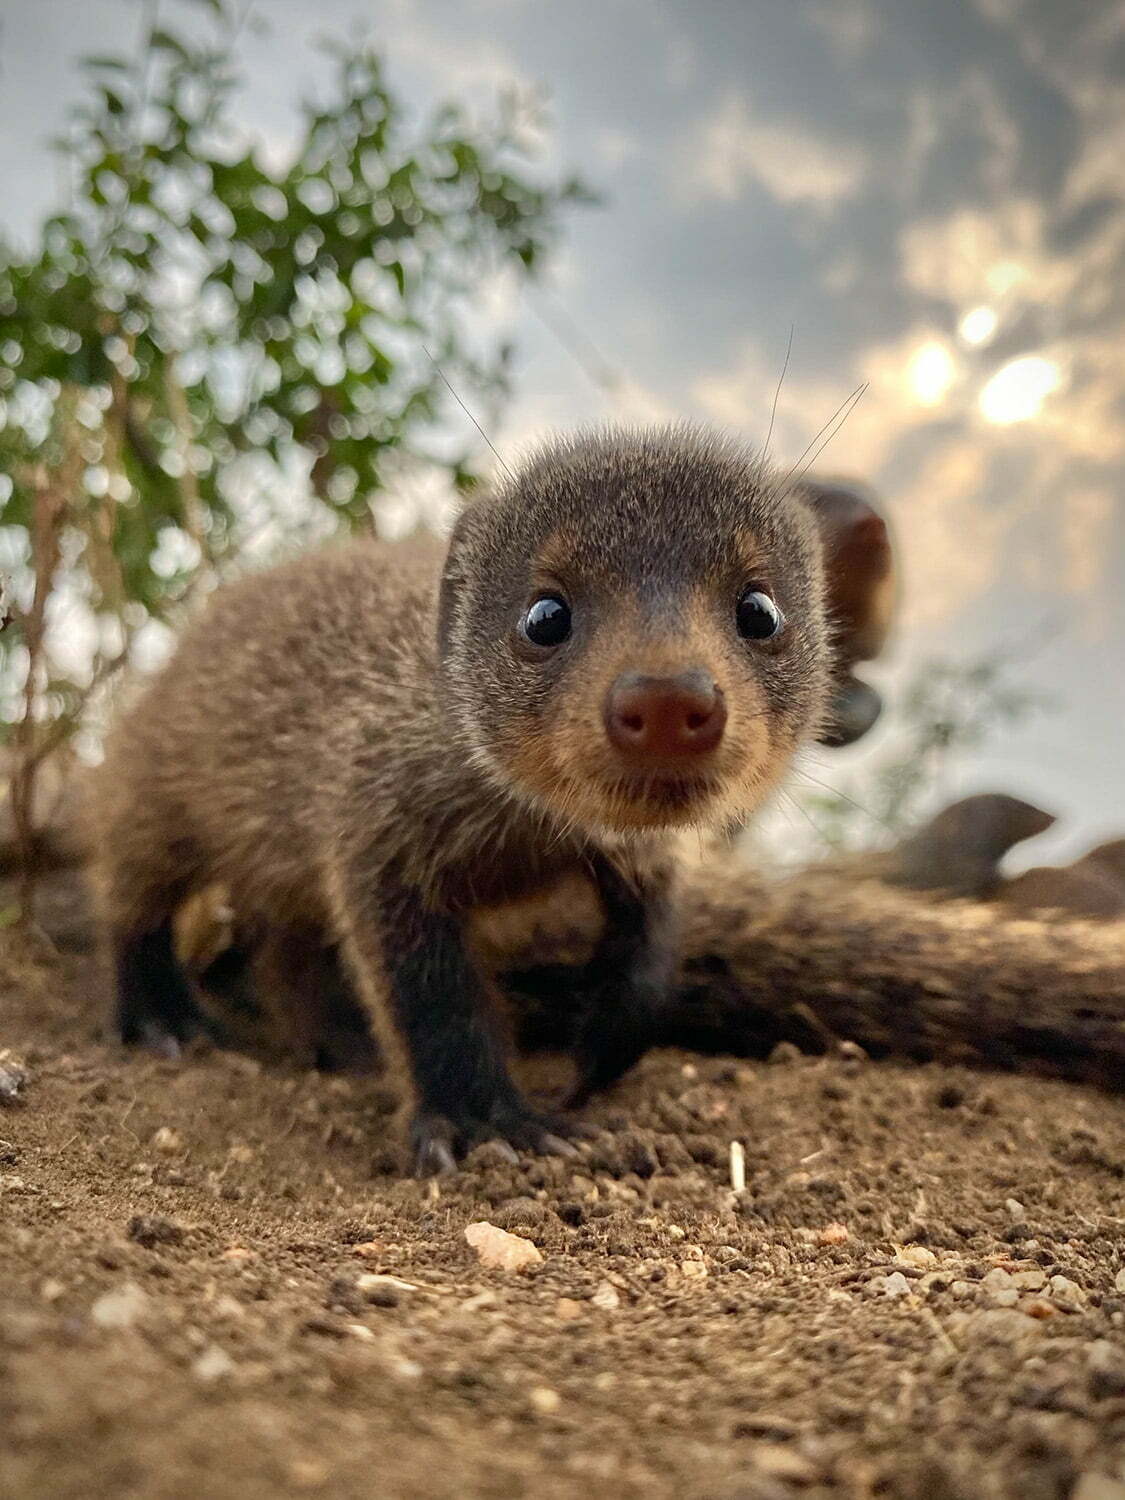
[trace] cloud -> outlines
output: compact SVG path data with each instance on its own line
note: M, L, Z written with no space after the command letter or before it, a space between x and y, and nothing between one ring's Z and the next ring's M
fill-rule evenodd
M823 139L798 124L754 120L742 96L732 93L700 128L691 149L692 186L696 194L729 202L738 201L749 183L756 183L785 205L809 205L825 211L834 209L841 201L853 195L865 178L869 161L860 149L837 140Z

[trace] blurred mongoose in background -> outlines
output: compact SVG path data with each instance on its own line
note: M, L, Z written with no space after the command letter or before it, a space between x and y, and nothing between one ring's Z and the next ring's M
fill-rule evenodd
M512 1082L470 926L474 911L581 873L596 888L606 923L574 998L575 1105L614 1081L648 1048L673 966L670 837L680 830L737 823L764 800L802 743L824 731L833 672L822 538L826 515L749 451L697 430L678 428L654 432L607 431L551 443L466 507L442 560L361 543L343 544L220 589L111 735L90 796L95 882L117 984L117 1025L126 1041L190 1035L195 1006L172 940L172 916L187 894L219 881L268 939L270 978L291 1013L314 1004L318 955L340 953L385 1051L400 1064L411 1107L409 1138L415 1171L445 1171L476 1142L494 1137L513 1147L565 1152L567 1122L536 1110Z

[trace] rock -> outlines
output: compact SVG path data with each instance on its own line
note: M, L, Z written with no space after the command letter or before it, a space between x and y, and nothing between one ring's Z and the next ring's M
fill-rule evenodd
M1125 1294L1125 1267L1117 1272L1114 1283L1115 1290L1120 1293Z
M128 1237L147 1248L152 1248L158 1245L171 1245L181 1243L184 1237L184 1229L178 1224L161 1216L147 1216L137 1215L130 1220L127 1230Z
M842 1223L833 1221L820 1230L817 1236L817 1243L822 1246L830 1246L841 1245L847 1242L849 1238L849 1229Z
M1054 1303L1042 1298L1027 1298L1019 1304L1019 1310L1025 1315L1040 1320L1044 1320L1058 1315L1058 1309Z
M166 1126L162 1126L157 1129L152 1136L151 1143L154 1149L163 1154L175 1154L182 1150L183 1146L182 1139L176 1130Z
M126 1282L122 1286L99 1297L91 1307L91 1319L98 1328L118 1330L131 1328L149 1309L151 1299L136 1283Z
M476 1253L482 1265L488 1268L514 1272L524 1271L543 1262L543 1256L532 1242L486 1221L478 1221L467 1225L463 1236Z
M56 1301L64 1295L66 1289L64 1283L55 1278L47 1278L41 1283L39 1291L41 1299L49 1303Z
M1047 1285L1047 1293L1060 1308L1069 1311L1079 1311L1086 1302L1086 1295L1082 1288L1065 1276L1055 1275L1050 1278Z
M26 1068L6 1055L0 1062L0 1107L11 1107L23 1102L22 1097L29 1079L29 1074Z
M1012 1273L1011 1278L1013 1285L1021 1290L1038 1291L1043 1289L1046 1285L1047 1280L1046 1273L1037 1267L1033 1269Z
M191 1373L198 1380L204 1383L212 1383L228 1376L234 1370L234 1360L218 1345L209 1345L191 1365Z
M802 1053L796 1045L788 1041L780 1041L772 1049L767 1060L769 1064L776 1066L792 1066L802 1060Z
M577 1300L566 1297L561 1297L556 1300L555 1309L556 1317L565 1322L574 1321L580 1318L583 1312L582 1304Z
M884 1278L882 1290L887 1297L898 1297L909 1295L911 1289L910 1284L904 1275L900 1272L892 1272Z
M543 1386L537 1386L531 1388L528 1394L529 1403L535 1412L541 1415L549 1415L557 1411L561 1404L561 1398L558 1392L551 1388Z
M1004 1292L1012 1289L1014 1285L1011 1274L1001 1267L994 1267L984 1277L981 1284L983 1289L992 1296L1000 1292Z
M1089 1374L1089 1384L1091 1395L1098 1400L1125 1396L1125 1352L1107 1340L1101 1339L1094 1342L1088 1350Z
M591 1298L592 1305L604 1311L615 1311L620 1305L620 1296L616 1288L608 1281L603 1280Z
M416 1284L388 1274L365 1273L356 1278L355 1287L371 1305L386 1307L396 1306L401 1302L403 1295L424 1289Z
M899 1248L896 1252L895 1256L896 1262L919 1269L932 1269L938 1265L938 1257L928 1248L918 1245L908 1245Z
M1024 1205L1013 1197L1006 1200L1005 1207L1010 1218L1017 1223L1023 1223L1026 1219L1026 1211Z

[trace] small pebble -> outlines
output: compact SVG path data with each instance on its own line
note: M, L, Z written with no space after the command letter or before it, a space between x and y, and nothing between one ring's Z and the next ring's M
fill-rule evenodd
M1067 1310L1078 1310L1086 1301L1086 1294L1075 1282L1062 1275L1051 1276L1047 1286L1048 1295L1061 1307Z
M908 1245L899 1248L896 1252L895 1259L901 1264L921 1269L932 1269L938 1265L938 1259L934 1252L925 1247L917 1245Z
M884 1277L883 1288L884 1294L890 1297L898 1297L910 1294L910 1284L901 1272L894 1272Z
M1019 1304L1019 1310L1025 1315L1042 1321L1058 1315L1058 1309L1054 1303L1042 1298L1027 1298Z
M539 1415L550 1415L557 1411L561 1404L561 1398L558 1392L551 1388L543 1386L535 1386L529 1392L528 1398L531 1406Z
M159 1216L137 1215L130 1220L127 1230L128 1237L147 1248L153 1248L158 1245L172 1245L181 1243L184 1237L184 1230L180 1225L166 1218Z
M833 1221L820 1230L817 1236L817 1243L823 1246L841 1245L847 1242L849 1238L849 1229L842 1223Z
M27 1069L11 1060L0 1062L0 1106L13 1106L22 1102L22 1096L27 1084L29 1076Z
M154 1149L163 1154L175 1154L182 1150L182 1139L177 1131L167 1126L162 1126L155 1131L152 1137L151 1143Z
M1125 1294L1125 1268L1123 1268L1116 1273L1114 1284L1115 1290L1120 1293Z
M476 1253L482 1265L488 1268L518 1272L543 1262L543 1255L532 1242L486 1221L470 1223L464 1230L464 1237Z
M64 1295L66 1289L64 1283L55 1278L46 1278L40 1286L40 1296L42 1300L50 1303L56 1301Z
M122 1286L99 1297L91 1307L91 1319L95 1325L104 1329L121 1330L131 1328L148 1309L150 1302L148 1295L136 1283L126 1282Z
M212 1344L192 1363L191 1372L196 1379L204 1383L212 1383L228 1376L234 1370L234 1361L221 1347Z
M559 1297L555 1305L555 1314L562 1321L568 1322L578 1320L582 1315L583 1311L582 1304L577 1300L566 1297Z
M591 1298L592 1305L604 1311L615 1311L620 1305L620 1296L616 1288L609 1282L603 1280Z

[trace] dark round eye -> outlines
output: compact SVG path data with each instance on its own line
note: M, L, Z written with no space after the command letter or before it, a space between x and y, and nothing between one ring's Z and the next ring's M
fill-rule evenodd
M770 595L760 589L747 589L739 598L736 608L736 622L739 633L744 639L762 641L775 637L782 628L784 621L781 611Z
M532 644L541 647L555 647L561 644L569 637L571 630L571 610L564 600L554 595L543 595L532 602L525 615L522 624L523 633Z

